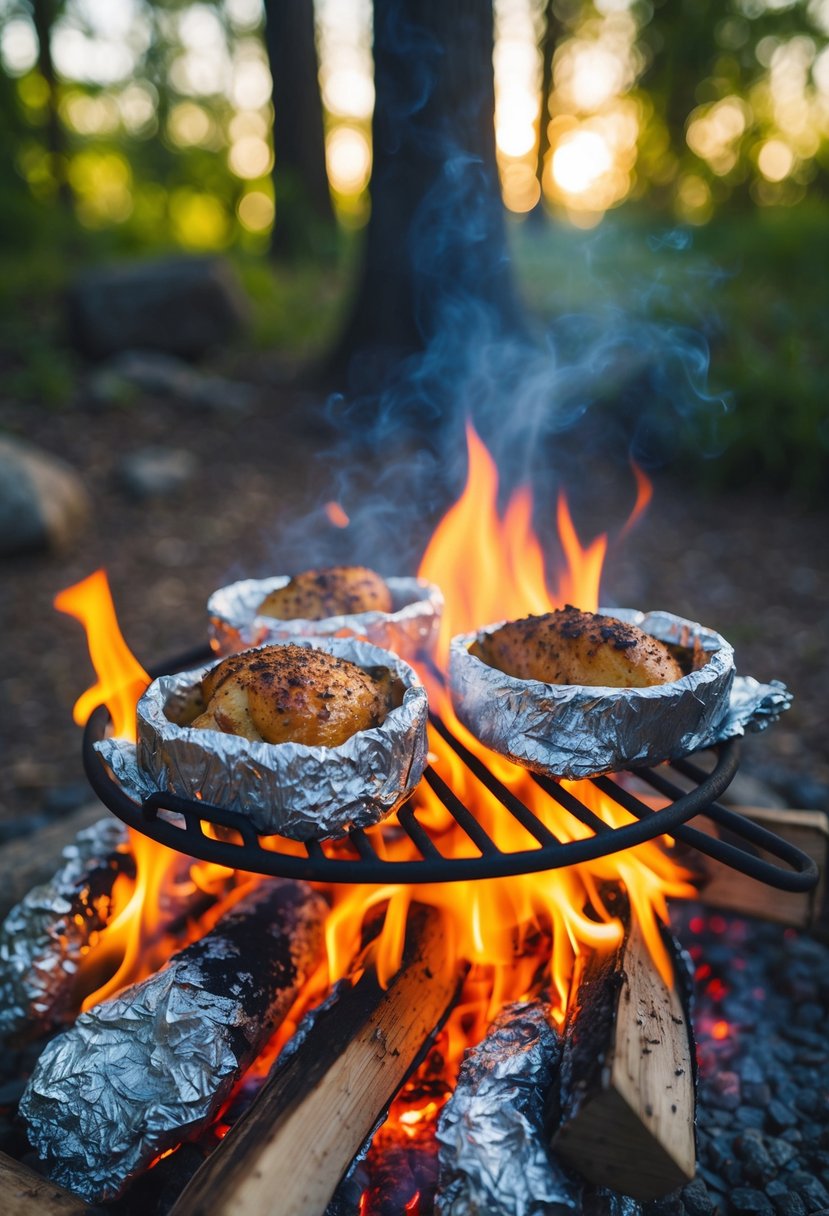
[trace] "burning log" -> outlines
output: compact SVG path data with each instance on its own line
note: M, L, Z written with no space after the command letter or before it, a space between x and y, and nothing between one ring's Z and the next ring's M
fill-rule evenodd
M668 987L654 966L639 924L633 921L619 950L612 955L594 956L586 963L566 1029L561 1071L561 1123L553 1141L554 1151L592 1182L644 1201L667 1194L694 1177L695 1166L693 1061L684 1009L676 985Z
M438 1209L442 1216L468 1216L493 1211L513 1216L544 1210L550 1216L581 1211L580 1187L551 1155L546 1134L545 1102L557 1076L561 1055L561 1039L549 1019L549 1009L541 1002L508 1005L497 1018L484 1040L465 1055L454 1094L441 1112L438 1128L440 1179Z
M75 990L79 965L112 915L114 887L121 877L131 882L135 877L135 861L129 852L126 828L110 816L80 832L74 842L63 849L63 864L49 881L35 887L9 912L0 930L0 1035L7 1038L24 1032L41 1033L76 1013L81 1004Z
M772 897L767 885L693 849L678 845L671 853L676 860L698 874L700 901L710 908L758 917L788 926L805 929L814 926L820 916L826 892L826 871L829 848L829 817L821 811L738 807L739 814L773 833L805 853L816 862L821 876L817 887L805 892L775 890ZM715 824L701 817L693 822L695 827L715 835L723 834ZM762 848L757 851L763 857Z
M6 1216L78 1216L87 1211L86 1206L74 1196L63 1190L5 1154L0 1153L0 1210Z
M185 1190L170 1216L232 1216L271 1216L277 1195L280 1216L323 1212L343 1174L415 1062L431 1034L451 1006L458 986L459 972L444 963L445 945L442 917L435 909L417 909L410 918L403 963L384 991L372 969L316 1015L296 1048L288 1051L278 1063L247 1115L232 1129Z
M274 881L265 883L234 905L208 934L173 957L161 972L80 1015L73 1028L51 1042L41 1057L19 1107L31 1141L45 1163L51 1178L90 1201L117 1196L132 1177L170 1148L195 1135L215 1116L238 1077L251 1063L293 1003L302 984L319 960L323 943L324 901L302 882Z

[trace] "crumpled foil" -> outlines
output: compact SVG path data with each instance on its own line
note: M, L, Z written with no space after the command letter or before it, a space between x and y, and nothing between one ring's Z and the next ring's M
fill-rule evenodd
M548 1016L548 1007L539 1001L506 1006L481 1043L465 1055L454 1094L441 1112L438 1124L440 1183L436 1209L443 1216L546 1216L562 1216L580 1209L578 1186L552 1156L545 1133L544 1101L557 1073L562 1043Z
M80 832L62 852L63 864L49 881L31 889L8 914L0 930L0 1036L7 1037L26 1031L40 1034L78 1011L73 996L79 964L110 917L110 894L119 874L134 875L134 860L127 850L127 829L110 815Z
M706 661L679 680L643 688L608 688L553 684L512 678L469 653L469 647L481 637L500 628L500 623L452 639L450 648L450 689L457 716L484 744L525 767L555 776L575 779L678 758L746 731L763 729L787 708L792 698L782 684L761 685L749 677L735 678L732 648L717 632L665 612L644 613L627 609L599 609L603 613L635 625L667 644L688 648L696 644L706 652Z
M389 578L385 580L392 596L393 611L389 613L374 611L330 617L322 620L282 620L258 615L257 608L269 593L286 585L291 576L277 576L261 580L243 580L217 590L208 600L209 630L212 646L221 656L267 642L294 641L301 637L357 637L406 658L414 658L419 652L430 653L436 640L444 602L442 593L437 586L416 578Z
M295 639L295 644L317 648L366 668L381 667L390 669L404 690L402 704L389 712L381 726L356 733L338 747L315 747L296 743L268 744L233 735L178 726L166 715L192 700L199 682L211 665L154 680L137 705L138 747L121 740L107 739L94 745L128 794L141 800L157 790L167 790L245 813L257 830L304 841L344 835L350 828L373 826L397 809L413 792L427 764L427 696L414 670L396 656L355 638Z
M80 1015L72 1028L52 1041L41 1055L19 1106L30 1139L52 1179L91 1203L118 1196L130 1180L164 1151L194 1136L214 1118L238 1077L250 1064L290 1008L303 982L315 967L322 952L325 901L304 883L276 880L264 883L233 907L206 936L173 957L164 970Z

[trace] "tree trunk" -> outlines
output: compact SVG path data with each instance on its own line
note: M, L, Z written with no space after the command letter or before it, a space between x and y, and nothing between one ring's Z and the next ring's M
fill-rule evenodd
M50 158L51 171L57 186L58 196L63 205L71 206L72 196L66 172L66 152L64 135L59 118L58 107L57 80L51 53L51 36L56 14L55 0L32 0L32 17L39 44L38 68L48 88L46 135L46 143Z
M478 325L484 308L490 330L512 327L518 314L508 263L503 210L495 155L492 0L374 0L375 109L373 123L373 168L370 191L372 208L356 296L349 320L328 367L342 376L357 353L375 381L404 355L423 348L438 334L468 334L470 323Z
M549 133L549 127L551 118L550 105L553 82L553 59L557 42L558 24L554 9L554 0L546 0L543 15L543 28L539 49L542 61L542 69L539 126L539 140L536 167L536 175L540 190L539 200L531 214L533 218L544 218L546 214L544 206L544 171L551 147Z
M273 176L276 201L276 216L271 247L273 255L283 258L314 251L334 223L326 166L322 105L318 80L313 3L309 0L266 0L265 41L273 83L272 93L274 110L273 134L275 157Z

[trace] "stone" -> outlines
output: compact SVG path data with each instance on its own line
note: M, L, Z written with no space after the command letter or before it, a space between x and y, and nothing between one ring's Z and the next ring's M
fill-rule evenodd
M708 1086L710 1103L723 1110L734 1111L740 1104L740 1080L737 1074L733 1072L721 1072L712 1078Z
M731 1191L729 1198L732 1210L739 1216L774 1216L774 1209L769 1199L761 1192L750 1188L738 1187Z
M91 508L91 500L78 474L65 462L24 441L8 436L0 436L0 556L47 550L60 551L66 549L76 538L86 524Z
M779 1131L795 1127L798 1122L798 1117L794 1110L781 1101L774 1099L767 1105L766 1114L767 1121L772 1130Z
M165 497L179 489L192 479L197 470L196 458L186 450L148 447L130 453L123 457L117 469L119 481L130 495L139 501L154 498Z
M120 351L142 349L161 351L189 358L196 358L234 338L248 321L248 305L232 266L221 258L176 256L167 258L104 266L84 271L70 286L66 299L68 330L74 345L87 356L97 360Z
M182 404L215 413L246 413L256 405L257 393L253 386L199 371L180 358L151 350L129 350L113 356L91 372L87 382L87 392L92 401L101 407L132 401L139 393L170 399Z
M766 1106L771 1099L771 1092L768 1084L761 1082L747 1081L744 1076L741 1091L741 1095L744 1102L752 1106L762 1107Z
M773 1179L777 1172L777 1168L767 1150L762 1135L753 1129L748 1129L744 1134L736 1138L734 1145L735 1151L742 1161L745 1177L751 1182L757 1185L764 1185Z
M696 1178L682 1190L682 1203L688 1216L710 1216L715 1211L714 1204L709 1194L704 1181L700 1178Z
M805 1202L799 1195L786 1189L783 1193L773 1199L775 1211L779 1216L806 1216L807 1210Z

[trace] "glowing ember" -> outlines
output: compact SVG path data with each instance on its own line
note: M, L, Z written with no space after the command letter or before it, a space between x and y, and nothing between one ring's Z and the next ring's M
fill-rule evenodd
M331 524L339 528L345 528L350 524L350 519L341 505L334 501L328 501L324 507L324 511Z

